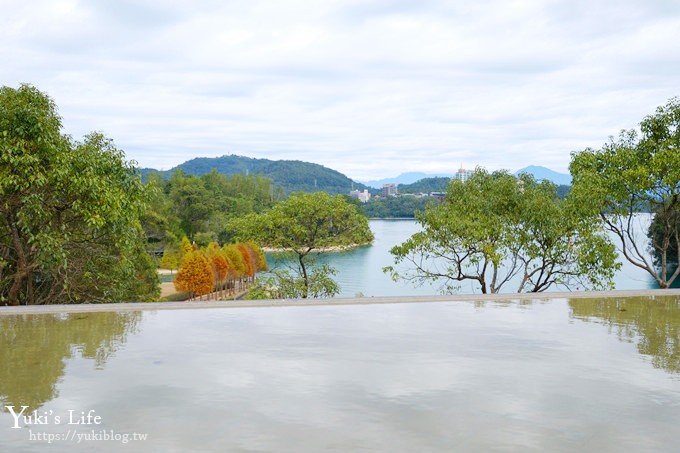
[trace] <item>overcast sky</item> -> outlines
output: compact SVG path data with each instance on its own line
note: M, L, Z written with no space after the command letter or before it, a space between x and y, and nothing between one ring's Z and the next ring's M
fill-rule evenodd
M532 163L567 173L571 151L600 146L620 129L636 127L641 119L680 93L680 0L448 0L271 0L208 1L114 0L108 1L0 0L0 84L12 87L29 82L50 95L58 105L66 133L78 138L94 130L102 131L141 166L166 170L193 157L237 154L252 157L311 161L338 170L357 181L394 176L407 171L452 172L461 166L516 170Z

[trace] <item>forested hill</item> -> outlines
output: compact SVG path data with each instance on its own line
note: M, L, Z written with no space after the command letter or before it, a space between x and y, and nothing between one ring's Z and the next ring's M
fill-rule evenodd
M367 186L353 181L342 173L317 164L294 160L280 160L258 159L234 155L227 155L215 158L194 158L168 171L160 172L167 179L176 169L180 169L187 174L199 176L206 174L214 169L225 175L240 174L259 174L270 178L277 187L281 187L286 192L303 191L307 192L324 191L333 194L346 194L353 188L363 190ZM144 178L155 169L144 168L139 170Z
M398 189L399 193L420 193L441 192L445 192L448 186L451 181L451 177L428 177L410 184L399 184Z

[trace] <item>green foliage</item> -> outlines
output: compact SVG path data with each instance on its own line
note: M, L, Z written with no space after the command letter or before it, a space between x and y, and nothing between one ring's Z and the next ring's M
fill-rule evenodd
M665 212L662 208L653 213L653 219L649 227L648 235L651 240L652 244L663 244L665 232L669 230L674 231L680 231L680 211L676 210L669 212ZM680 255L678 247L678 235L672 234L668 239L666 254L668 262L676 265L679 264ZM655 264L658 266L661 262L661 253L662 247L655 247L653 255Z
M230 234L242 241L253 239L265 246L290 251L299 265L295 272L295 278L302 280L304 289L299 297L312 297L316 294L331 295L331 291L316 290L314 284L315 269L310 272L307 266L308 257L311 252L337 247L341 248L370 243L373 239L366 217L360 214L354 206L346 202L342 195L332 196L323 192L315 193L296 193L263 214L252 214L233 221L227 227ZM280 286L286 285L290 279L282 278ZM321 267L321 272L328 272L328 267ZM322 283L320 287L327 287L326 283ZM325 281L319 276L318 281Z
M156 186L162 183L163 189L155 192L159 198L154 202L152 210L145 215L149 220L144 224L148 237L158 236L157 230L167 231L159 236L172 238L174 242L166 241L164 245L173 244L184 234L201 246L207 246L210 242L218 240L226 242L230 239L224 235L224 226L230 218L241 216L253 212L260 212L272 206L276 200L275 192L269 179L261 176L246 176L240 175L226 176L214 170L199 177L185 174L182 170L176 170L168 181L159 183L157 177L153 174L149 175L148 184Z
M565 199L571 191L571 185L558 185L557 188L557 197L561 199Z
M265 286L261 282L261 284L251 289L245 294L244 299L247 300L255 300L276 299L277 297L269 287Z
M153 247L164 248L176 246L183 233L181 232L179 219L173 212L172 202L167 193L168 184L164 182L159 174L155 172L147 176L146 188L148 195L148 200L146 208L142 214L140 219L145 236L150 248Z
M390 251L395 256L395 265L405 261L411 267L403 272L392 266L383 269L396 278L421 283L427 281L442 281L444 293L456 290L460 282L468 280L477 283L482 293L498 293L504 285L515 282L517 292L540 292L552 286L605 288L610 287L614 272L617 268L615 250L602 232L593 226L593 218L579 216L572 204L557 199L555 185L546 181L537 183L530 174L522 174L518 179L506 172L489 173L478 168L468 181L452 180L443 203L430 205L416 217L424 229Z
M330 247L344 247L369 243L373 238L366 217L360 214L355 207L347 203L342 196L332 196L323 192L315 193L294 193L288 199L277 204L270 210L262 214L252 214L236 220L227 226L239 240L255 239L264 246L289 250L303 256L314 250L318 250Z
M159 268L173 270L178 268L180 262L179 253L172 250L166 249L164 252L159 264Z
M669 263L679 259L677 247L673 250L672 243L677 244L680 236L680 226L676 220L680 206L680 99L674 98L640 123L640 135L634 130L622 131L617 139L612 138L599 150L587 149L572 155L570 170L574 178L572 196L583 210L599 214L603 225L616 236L623 254L628 261L645 270L654 277L660 288L668 288L680 273L680 267L670 274ZM655 217L649 238L640 238L635 236L640 211L653 212Z
M158 279L153 264L144 250L142 232L139 220L149 195L131 163L125 162L123 152L115 148L111 140L98 133L89 134L81 143L61 134L61 120L51 99L33 87L23 84L19 89L0 87L0 304L25 304L103 302L152 299L158 294Z
M282 270L276 270L272 272L273 276L268 279L264 280L263 286L273 289L268 291L271 298L328 298L333 297L340 292L340 287L333 278L336 274L336 270L327 264L323 264L309 268L308 274L306 279L302 277L303 273L301 269L290 270L286 269Z
M370 218L414 218L417 212L423 211L429 203L437 203L438 199L431 197L418 197L405 195L393 196L376 199L374 198L361 207L365 215Z
M432 177L428 178L424 178L410 184L398 184L398 192L402 194L407 193L422 193L441 192L445 192L451 180L449 177Z

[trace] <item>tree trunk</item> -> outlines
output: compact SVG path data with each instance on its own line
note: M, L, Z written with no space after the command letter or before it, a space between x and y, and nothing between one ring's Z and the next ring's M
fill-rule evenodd
M299 262L303 275L305 291L303 295L302 296L303 298L307 298L309 294L309 281L308 276L305 265L303 260L304 256L302 255L298 255L299 261Z
M18 229L14 219L12 216L9 220L12 238L12 242L14 247L17 259L17 268L14 276L14 280L8 295L8 305L16 306L20 304L19 296L25 278L29 271L26 258L20 238Z

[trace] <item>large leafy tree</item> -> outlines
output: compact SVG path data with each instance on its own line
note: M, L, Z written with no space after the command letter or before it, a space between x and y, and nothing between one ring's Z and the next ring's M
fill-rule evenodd
M131 163L125 162L123 152L117 149L111 141L99 133L90 134L80 143L61 133L61 120L52 99L32 86L24 85L17 89L0 87L0 304L28 304L125 301L154 299L158 293L158 278L152 261L145 251L139 218L145 207L146 191Z
M570 168L573 178L573 196L578 199L581 206L599 214L603 225L616 237L623 256L630 262L653 276L660 288L668 288L680 274L680 266L671 272L671 263L680 261L680 252L676 246L680 233L680 224L677 220L680 207L680 99L674 98L640 123L640 134L635 130L623 130L617 139L613 138L599 150L588 149L573 154ZM639 234L648 225L640 225L641 220L640 211L653 212L655 218L649 235Z
M571 204L558 199L555 185L546 181L539 183L530 175L524 174L517 178L504 171L490 173L478 168L467 182L455 180L450 183L443 203L429 205L424 212L417 214L417 220L422 226L422 230L391 250L396 264L385 269L395 280L401 279L421 284L427 281L442 282L443 293L458 290L462 281L471 281L483 293L497 293L510 284L516 292L541 292L553 286L602 288L610 286L616 266L614 249L602 232L593 227L593 218L579 217Z
M292 272L284 271L280 273L279 286L283 288L295 288L290 293L282 294L282 297L325 297L335 295L338 291L337 285L328 277L332 272L329 267L322 267L315 270L310 268L313 252L320 252L332 248L342 248L370 243L373 239L366 217L359 213L357 207L347 202L342 195L331 196L323 191L313 193L294 193L286 200L277 204L270 210L261 214L252 214L231 222L227 228L236 237L242 240L253 239L264 246L287 251L292 255L295 266Z

